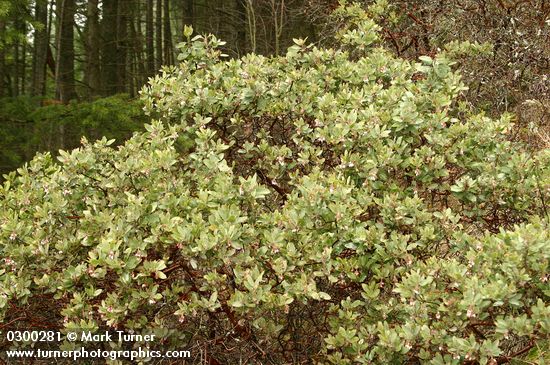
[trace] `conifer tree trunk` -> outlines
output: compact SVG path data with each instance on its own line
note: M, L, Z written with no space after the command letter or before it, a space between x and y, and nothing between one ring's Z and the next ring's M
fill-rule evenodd
M49 39L48 26L47 22L48 18L47 0L36 0L35 9L35 21L41 26L34 32L34 40L33 59L32 74L31 95L45 95L46 77L46 65Z
M160 69L163 63L162 35L162 0L156 0L156 22L155 26L156 46L156 52L155 65L156 71Z
M14 77L15 81L14 86L14 95L16 96L25 93L25 84L26 76L25 78L26 64L26 41L22 39L17 39L15 44L14 55L14 69L15 73ZM14 23L15 29L18 34L22 35L26 34L26 25L22 11L16 14Z
M155 72L155 66L154 43L154 35L153 12L153 0L147 0L146 7L146 49L147 71L147 76L152 76Z
M136 92L145 82L148 72L146 69L146 62L144 58L143 40L141 22L140 0L137 0L134 15L133 13L130 22L130 26L132 43L133 57L134 69L133 74L135 90Z
M247 18L247 13L245 0L236 0L235 7L238 21L234 25L235 30L236 34L236 52L238 56L246 55L247 47L247 31L248 27Z
M131 2L127 0L119 0L118 2L117 19L117 71L117 82L116 93L122 93L127 92L127 69L128 47L128 5L131 6Z
M20 92L21 94L25 94L26 90L26 77L27 55L27 42L23 41L21 45L21 59L19 65L20 71L19 69L20 81ZM24 22L21 30L23 35L27 33L26 25Z
M182 5L183 13L183 21L184 25L190 25L194 27L194 9L193 4L194 6L194 1L192 0L183 0L183 7Z
M1 45L0 48L0 97L2 97L6 95L5 79L6 77L5 66L5 56L4 49ZM5 30L5 23L4 19L0 17L0 34L4 34Z
M170 15L170 11L169 0L164 0L164 23L163 27L164 35L164 63L167 65L172 65L174 57L173 54L172 39L171 30Z
M59 38L57 50L56 89L56 95L59 100L64 103L76 98L74 70L74 30L75 0L61 0L60 13L60 21Z
M103 14L101 26L103 43L102 45L101 60L101 74L103 95L107 96L115 94L117 90L117 20L118 0L102 0L102 8Z
M13 81L11 84L12 88L11 95L15 97L19 95L20 83L19 85L20 77L20 68L19 66L21 61L20 58L20 41L16 40L13 45ZM10 75L7 76L10 77Z
M55 82L55 72L56 68L54 54L50 42L55 17L54 16L54 10L55 0L51 0L48 13L47 28L47 52L46 61L47 67L50 71L53 78ZM57 38L54 39L57 41Z
M14 96L24 94L25 84L26 56L26 41L21 39L17 39L14 49ZM16 31L21 35L26 34L26 25L21 13L16 15L15 21L14 23Z
M84 75L84 81L88 88L90 97L92 97L99 94L100 90L100 42L99 17L98 0L89 0L87 6L86 43L85 41L86 57Z

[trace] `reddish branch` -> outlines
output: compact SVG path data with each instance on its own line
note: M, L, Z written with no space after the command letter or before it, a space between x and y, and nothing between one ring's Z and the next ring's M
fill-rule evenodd
M13 323L23 319L26 319L26 316L20 316L22 317L18 317L12 320L7 323L0 325L0 329L6 328L7 327Z
M401 50L397 41L395 37L392 32L386 29L384 29L384 32L391 41L395 48L398 56L401 56Z
M421 20L413 14L411 12L407 12L407 16L413 20L416 23L428 30L432 30L432 25L428 24Z
M508 356L501 356L496 359L498 365L499 364L503 364L508 363L513 359L524 354L530 350L534 347L535 343L534 341L531 341L527 346L513 354Z

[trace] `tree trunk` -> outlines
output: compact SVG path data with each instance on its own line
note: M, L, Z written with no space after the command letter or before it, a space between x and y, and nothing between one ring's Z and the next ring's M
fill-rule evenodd
M117 25L117 61L117 87L116 89L117 93L122 93L127 92L127 69L128 47L128 16L127 11L129 11L128 6L132 3L128 0L118 0L118 9L117 14L118 18Z
M54 21L54 14L55 0L52 0L49 6L48 20L47 23L47 39L48 41L47 46L47 50L46 63L51 72L52 77L55 82L55 72L56 68L54 54L50 42ZM54 39L57 41L57 38Z
M102 25L102 38L103 40L101 58L101 71L103 95L106 96L115 94L117 90L117 20L118 0L103 0L102 3L103 17L101 25Z
M0 47L0 97L2 97L6 95L5 78L6 74L5 67L5 57L4 48L1 44ZM4 34L5 30L5 23L4 19L0 16L0 34ZM1 43L2 39L0 39Z
M85 43L86 57L84 75L84 81L88 88L88 94L90 98L99 94L100 90L100 41L99 18L98 0L89 0L87 7L86 41Z
M19 96L24 87L22 80L24 80L25 59L24 54L25 50L23 44L25 41L17 37L13 45L13 71L12 96ZM24 35L26 26L22 18L22 14L16 13L14 21L14 28L16 32L20 35Z
M247 19L246 0L236 0L235 7L238 21L234 25L236 36L236 42L235 47L237 56L241 56L247 53L247 32L248 26Z
M275 50L274 51L275 55L280 55L280 47L281 40L283 33L284 20L285 12L285 1L281 0L275 1L276 0L271 0L271 7L272 17L274 21L274 27L273 31L274 35Z
M15 97L19 95L20 83L19 85L20 77L20 64L21 60L20 53L20 41L16 40L13 45L13 82L11 83L12 87L11 96Z
M257 53L257 35L256 18L256 14L254 6L252 0L245 0L246 20L247 24L248 36L250 47L251 53Z
M19 43L20 45L20 58L18 62L15 66L18 68L19 82L19 87L18 94L25 94L26 84L26 72L27 60L26 56L27 50L27 42L25 36L25 40ZM18 25L18 32L22 35L26 35L27 31L27 26L26 22L24 18L20 18Z
M75 0L61 0L60 15L60 19L59 40L57 50L56 88L56 96L61 102L66 103L72 99L76 98L74 70L74 26L75 4Z
M167 65L172 65L174 62L172 42L171 28L169 6L169 0L164 0L164 27L163 25L164 31L164 63Z
M189 25L194 26L194 7L193 9L194 1L192 0L184 0L183 3L182 10L183 8L183 21L184 25Z
M137 2L136 11L132 14L132 18L129 22L130 26L132 45L133 56L132 60L133 64L133 73L135 92L146 82L146 77L149 75L145 64L143 48L143 41L141 25L141 18L140 3L139 0Z
M139 28L139 13L140 15L139 1L132 0L131 6L129 6L130 10L130 15L128 21L129 40L128 45L129 45L128 50L128 91L131 97L134 97L138 86L141 82L141 76L143 75L138 72L139 65L141 62L140 58L141 46L140 39L138 35ZM137 18L138 23L134 22Z
M147 76L153 76L156 70L155 67L154 42L154 36L153 13L153 0L147 0L146 15L146 48L147 70Z
M162 0L156 0L156 22L155 26L156 36L156 54L155 65L156 71L160 69L163 63L162 35Z
M39 28L35 30L34 37L33 62L31 92L32 95L45 95L46 77L46 67L49 37L47 19L48 21L48 11L47 7L48 5L46 0L36 0L35 9L35 21L40 24Z

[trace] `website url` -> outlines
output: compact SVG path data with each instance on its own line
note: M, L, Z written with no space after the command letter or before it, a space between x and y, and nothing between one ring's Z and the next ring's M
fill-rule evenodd
M78 360L81 359L106 359L115 360L124 358L132 360L150 358L179 358L183 359L191 357L191 352L187 350L177 350L164 352L160 351L145 349L140 348L136 350L98 350L100 349L89 350L82 348L75 350L68 350L64 351L58 350L44 350L40 349L34 350L7 350L6 353L7 358L18 358L53 359L58 358Z

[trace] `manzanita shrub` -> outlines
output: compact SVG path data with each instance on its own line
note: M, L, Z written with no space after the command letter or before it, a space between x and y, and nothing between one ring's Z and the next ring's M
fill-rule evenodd
M60 154L58 163L45 153L9 176L0 191L0 318L12 328L42 327L156 334L164 348L188 348L209 364L283 364L306 363L347 364L503 364L546 341L550 332L549 277L550 242L548 220L550 151L531 152L510 138L512 115L493 120L481 115L464 115L457 106L465 87L452 67L454 54L481 51L482 46L454 43L435 57L422 57L417 63L404 60L377 46L378 27L358 5L336 10L348 25L338 31L339 49L318 49L298 39L283 57L249 56L225 61L216 38L197 36L181 44L180 65L166 69L142 91L147 110L163 116L116 150L106 139Z

